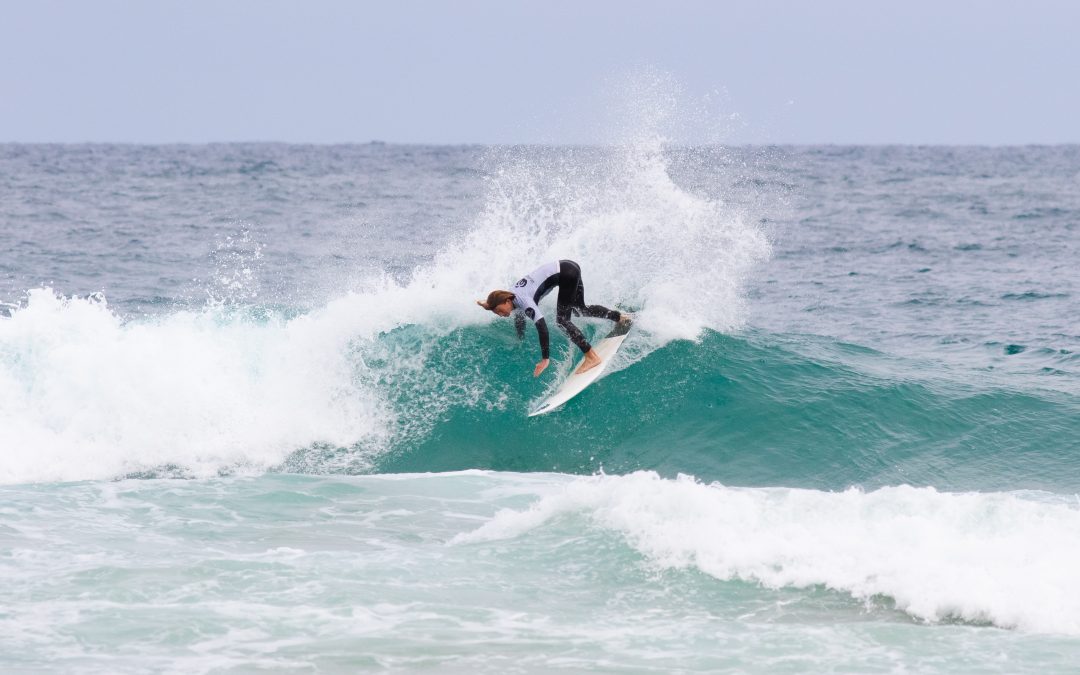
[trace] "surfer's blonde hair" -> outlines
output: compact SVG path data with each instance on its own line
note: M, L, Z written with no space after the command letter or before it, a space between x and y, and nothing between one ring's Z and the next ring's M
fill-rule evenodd
M485 309L492 311L498 306L515 297L513 293L505 290L496 290L489 293L486 301L480 304Z

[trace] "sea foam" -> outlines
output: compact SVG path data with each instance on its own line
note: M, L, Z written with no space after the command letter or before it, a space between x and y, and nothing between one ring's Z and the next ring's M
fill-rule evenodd
M274 317L259 320L213 308L201 312L179 311L157 318L125 321L100 300L62 298L46 288L30 291L25 305L0 322L0 447L4 449L0 480L6 483L95 479L167 466L195 475L212 475L225 468L248 466L261 469L282 459L288 452L315 442L347 444L380 437L388 415L377 398L354 386L339 333L320 330L309 317L288 321Z
M932 622L959 620L1043 633L1080 634L1080 591L1075 581L1075 561L1080 553L1080 504L1043 493L943 493L932 488L890 487L868 492L856 489L834 492L779 488L734 488L700 482L688 476L665 480L651 471L627 475L574 478L558 492L542 496L528 510L503 510L480 528L457 536L452 543L459 545L523 536L557 518L581 514L595 527L617 532L653 566L671 569L691 568L721 580L745 580L771 588L820 586L849 594L872 605L888 601L917 619Z
M234 293L233 285L248 286L249 259L235 261L241 274L230 274L228 257L218 265L216 293L205 307L184 307L152 317L124 317L99 298L70 298L46 288L33 289L0 320L0 444L5 450L0 480L8 483L105 478L163 468L200 476L246 468L257 471L277 466L294 452L320 445L346 449L350 470L364 470L365 459L393 447L395 435L428 433L450 408L498 398L504 383L427 367L439 338L460 327L486 325L496 319L473 303L494 288L507 288L537 265L553 259L575 259L582 265L587 301L636 311L638 326L612 373L674 339L695 339L706 329L729 331L745 321L743 288L750 270L769 255L768 239L740 210L679 187L668 174L665 137L653 134L609 148L508 148L491 150L482 208L476 220L404 279L371 269L368 284L342 290L318 308L295 317L260 305L256 293ZM386 337L406 326L421 326L421 334L406 346ZM411 403L406 411L395 404L404 392ZM223 291L236 296L224 303L217 297Z

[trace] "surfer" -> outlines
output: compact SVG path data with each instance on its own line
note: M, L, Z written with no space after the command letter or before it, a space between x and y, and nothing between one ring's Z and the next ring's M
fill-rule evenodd
M571 314L608 319L615 322L629 324L630 315L598 305L585 305L580 266L572 260L562 260L544 264L517 282L513 291L497 290L491 292L486 301L477 301L478 305L503 317L514 316L516 328L519 338L523 337L526 316L534 322L539 338L542 358L534 370L534 377L539 376L549 364L549 330L538 304L553 288L558 287L556 314L556 322L584 355L584 361L575 372L583 373L601 364L601 358L591 346L581 331L571 321Z

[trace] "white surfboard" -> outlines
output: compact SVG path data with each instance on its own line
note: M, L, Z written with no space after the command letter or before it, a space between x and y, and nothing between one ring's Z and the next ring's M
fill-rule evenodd
M571 374L553 394L527 416L532 417L552 412L574 397L599 378L610 362L626 337L631 325L629 321L617 323L614 329L603 339L593 346L601 359L600 364L583 373L577 375L574 371L580 366L580 361L575 367Z

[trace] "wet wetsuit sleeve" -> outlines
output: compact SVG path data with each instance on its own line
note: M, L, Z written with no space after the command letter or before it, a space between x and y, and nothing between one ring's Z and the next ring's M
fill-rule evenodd
M514 319L515 329L519 340L524 338L525 326L525 317L522 313L518 312L514 314Z
M539 339L542 356L543 359L549 359L549 332L544 318L540 318L535 324Z

